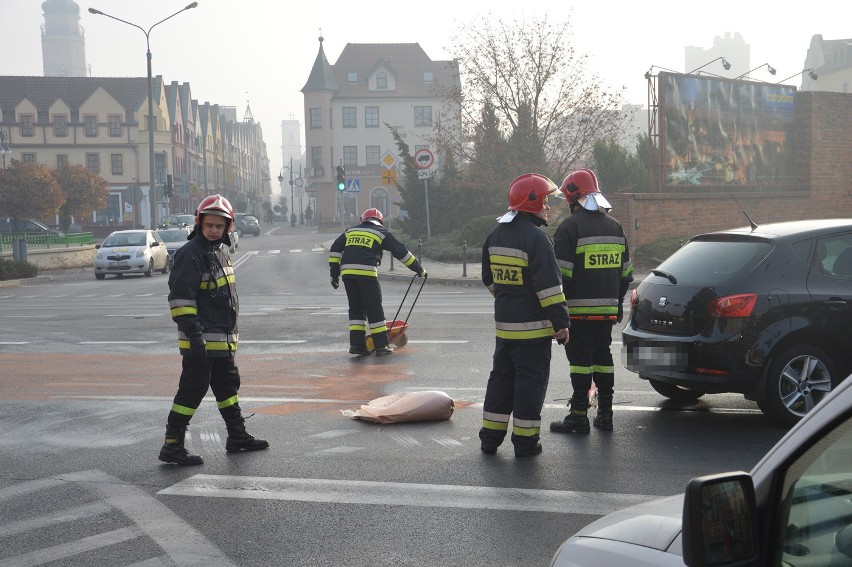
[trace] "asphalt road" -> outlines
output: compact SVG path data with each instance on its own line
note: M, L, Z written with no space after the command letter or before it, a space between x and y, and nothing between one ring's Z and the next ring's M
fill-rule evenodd
M250 432L271 442L269 451L238 455L224 453L225 429L213 402L206 401L193 419L187 445L206 459L203 467L177 468L156 460L179 371L175 326L167 314L167 276L95 279L90 271L0 290L0 565L350 565L444 565L487 566L546 565L561 541L600 515L655 496L680 493L693 475L750 468L784 432L764 419L754 404L734 395L707 396L688 409L669 404L636 376L617 365L614 432L571 436L543 433L544 454L534 459L515 459L508 443L494 456L482 455L477 436L494 341L492 299L485 289L427 283L409 320L408 345L387 357L352 358L347 353L346 293L330 288L325 253L318 244L334 236L281 227L243 238L234 259L241 304L239 365L243 379L241 399ZM442 390L455 399L455 412L449 421L379 425L347 418L341 413L387 393ZM554 344L551 379L544 414L545 422L562 418L568 393L568 366L563 350ZM386 317L392 319L407 288L405 281L383 283Z

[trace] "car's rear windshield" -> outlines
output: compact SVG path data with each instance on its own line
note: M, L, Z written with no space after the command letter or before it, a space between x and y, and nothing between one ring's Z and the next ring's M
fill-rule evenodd
M690 285L713 286L735 283L762 261L769 253L772 247L770 243L762 241L738 241L696 240L689 242L664 261L657 269L672 274L676 279L678 285Z
M181 230L174 230L172 231L158 231L159 235L164 242L177 242L186 240L187 236L187 233Z

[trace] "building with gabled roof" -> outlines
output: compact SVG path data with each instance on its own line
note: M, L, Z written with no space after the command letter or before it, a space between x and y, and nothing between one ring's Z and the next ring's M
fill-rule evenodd
M400 215L399 198L395 183L399 168L397 149L390 127L396 130L409 147L412 154L422 149L431 151L436 157L429 174L440 175L443 159L440 149L434 146L435 123L456 124L461 139L460 112L441 93L460 89L459 68L456 60L433 61L417 43L373 44L347 44L334 65L329 63L323 48L323 38L319 38L320 44L316 59L303 88L305 111L306 174L302 184L314 199L318 220L352 221L366 208L377 207L389 219ZM336 167L344 166L347 180L345 192L337 191Z

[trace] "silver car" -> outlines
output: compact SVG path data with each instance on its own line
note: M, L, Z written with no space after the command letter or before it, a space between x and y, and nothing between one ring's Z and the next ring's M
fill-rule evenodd
M151 276L154 271L160 271L164 274L168 273L170 268L169 255L165 244L155 230L143 229L141 230L126 230L113 232L100 245L96 245L96 251L94 263L95 278L102 281L108 273L121 277L125 274L143 274L147 277Z
M169 266L171 270L174 265L174 255L177 249L188 243L187 237L192 232L192 226L174 226L170 228L162 228L157 230L157 233L165 244L169 255Z
M750 473L736 472L699 477L690 481L684 494L647 502L607 515L589 525L563 543L554 556L551 566L562 567L629 565L633 567L700 566L774 566L797 567L852 565L852 382L848 378L827 395L762 458Z

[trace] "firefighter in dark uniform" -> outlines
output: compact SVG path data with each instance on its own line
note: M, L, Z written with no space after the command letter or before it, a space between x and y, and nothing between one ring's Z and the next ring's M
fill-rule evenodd
M610 348L614 323L622 321L624 296L633 277L633 268L623 228L608 212L612 207L600 191L595 173L588 169L580 169L569 174L562 183L561 190L569 205L572 214L559 225L554 237L555 248L572 323L571 337L565 346L570 368L570 377L573 392L569 403L570 411L563 420L550 423L551 431L569 433L589 433L590 426L587 414L589 403L589 391L594 380L598 393L598 409L593 425L603 430L613 430L612 411L614 384L614 365Z
M528 173L517 178L511 183L508 194L509 212L502 216L484 243L482 253L482 280L494 297L496 340L492 370L488 380L484 403L482 428L479 433L482 451L493 455L506 437L511 415L513 420L511 437L516 457L527 457L541 454L542 448L540 442L541 413L549 380L552 341L554 337L561 343L568 339L569 316L562 288L562 283L551 239L540 227L547 224L548 196L558 190L550 179L541 175Z
M427 273L411 252L383 226L383 215L377 208L369 208L361 215L361 223L346 230L333 242L328 258L332 288L337 289L342 275L349 306L349 353L361 356L372 354L365 341L368 324L376 355L381 356L391 354L386 322L382 304L382 297L377 268L382 259L384 250L388 251L408 268L423 278Z
M182 358L182 372L167 423L165 441L159 455L161 461L183 465L202 465L203 457L188 453L184 445L185 432L189 423L209 388L213 391L220 413L226 424L227 432L226 451L233 452L267 449L269 445L267 441L255 438L247 433L238 400L240 377L234 358L239 338L237 324L239 305L233 268L228 251L230 244L229 232L234 222L233 210L227 199L217 194L203 199L196 212L194 229L188 237L189 242L176 251L169 281L169 305L172 317L178 327L178 344Z

